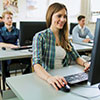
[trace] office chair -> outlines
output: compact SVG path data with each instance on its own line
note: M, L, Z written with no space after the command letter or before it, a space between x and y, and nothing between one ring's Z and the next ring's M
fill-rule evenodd
M15 77L17 74L17 72L21 72L22 74L26 74L32 72L31 65L31 58L26 58L26 60L24 59L19 60L21 61L13 61L13 63L11 63L8 67L10 72L15 72Z
M4 22L0 22L0 27L1 29L4 25ZM13 22L13 26L16 27L16 22Z
M75 26L79 24L77 23L70 23L70 30L69 31L70 35L72 35L72 31Z
M0 22L0 27L1 29L4 25L4 22Z

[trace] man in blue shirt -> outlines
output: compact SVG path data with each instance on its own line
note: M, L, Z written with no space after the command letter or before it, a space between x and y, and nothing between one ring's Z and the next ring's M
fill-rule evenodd
M19 30L12 25L12 20L13 16L12 12L8 11L7 11L2 14L2 15L4 23L4 28L3 26L0 30L0 47L13 48L17 48L18 46L17 45L17 41L19 37ZM10 60L8 61L7 62L6 68L7 67L6 70L7 68L6 76L10 76L9 72L9 68L7 66L9 65L13 62L21 62L22 61L24 64L27 63L25 64L29 63L29 60L25 61L21 60Z
M0 29L0 47L5 47L14 48L18 47L17 44L17 40L19 37L19 30L17 29L13 26L12 25L12 20L13 14L9 11L5 11L7 12L4 12L2 16L3 17L4 25L5 26Z
M85 26L85 16L81 15L79 16L78 16L77 20L78 18L78 25L75 26L72 32L72 36L73 42L86 42L87 43L94 39L94 38L90 31L88 27Z

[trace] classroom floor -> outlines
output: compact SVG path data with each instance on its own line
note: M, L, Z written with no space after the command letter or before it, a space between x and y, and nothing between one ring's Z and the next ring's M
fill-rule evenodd
M11 73L11 77L15 76L15 74L13 73ZM18 72L17 75L22 75L21 72ZM1 82L1 90L2 88L2 80L0 76ZM2 100L1 93L0 91L0 100ZM8 87L5 88L8 89Z

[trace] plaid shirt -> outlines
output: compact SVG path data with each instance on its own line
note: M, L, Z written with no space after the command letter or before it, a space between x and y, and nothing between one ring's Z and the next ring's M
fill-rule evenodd
M55 44L56 40L55 42L55 37L52 31L48 28L49 29L47 29L36 34L33 38L33 65L35 64L39 64L43 66L47 71L51 69L54 69L55 55ZM73 46L71 44L72 48L72 51L71 52L67 52L66 50L66 55L64 59L62 61L63 66L67 66L69 63L70 62L68 61L75 60L79 57L78 53L74 50Z

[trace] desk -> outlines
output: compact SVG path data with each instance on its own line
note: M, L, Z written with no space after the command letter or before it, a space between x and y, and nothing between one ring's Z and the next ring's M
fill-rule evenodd
M19 76L7 78L7 83L10 87L11 89L17 97L20 100L90 100L89 98L90 96L91 100L100 100L100 96L96 97L98 96L96 95L100 95L100 91L98 90L95 91L93 87L92 89L91 87L92 91L90 90L84 90L88 88L84 88L83 90L83 86L81 89L81 86L73 87L71 87L71 92L67 93L61 91L57 91L50 85L45 81L41 79L37 76L35 72L30 74ZM65 67L61 69L58 69L52 70L48 73L51 73L53 75L63 75L61 76L69 75L75 73L81 72L83 71L83 67L81 67L77 65L72 65L74 66ZM80 94L81 93L85 95L86 91L88 92L87 95L88 97L87 98L80 96L76 95L75 92L78 92L78 94L80 90ZM92 98L92 96L96 96L95 98ZM97 90L97 87L96 88ZM96 94L97 93L99 94Z
M93 47L85 45L74 43L71 44L74 46L75 50L77 50L79 52L87 51L91 51Z
M0 50L0 58L2 69L2 74L3 86L3 90L5 90L5 80L6 82L5 75L5 61L10 59L14 59L25 58L30 58L32 55L32 53L27 50L22 50L16 51L9 49L5 50Z
M15 59L24 58L28 58L32 57L32 52L30 52L27 50L22 50L16 51L9 49L5 50L0 50L0 60L2 64L2 74L3 86L3 90L5 90L5 80L6 82L5 77L5 66L4 68L5 64L5 61L11 59ZM76 50L81 52L82 51L87 51L92 50L92 47L81 45L73 43L72 43L74 47Z
M74 43L87 46L93 47L93 43L88 43L75 41L76 42L72 42Z

